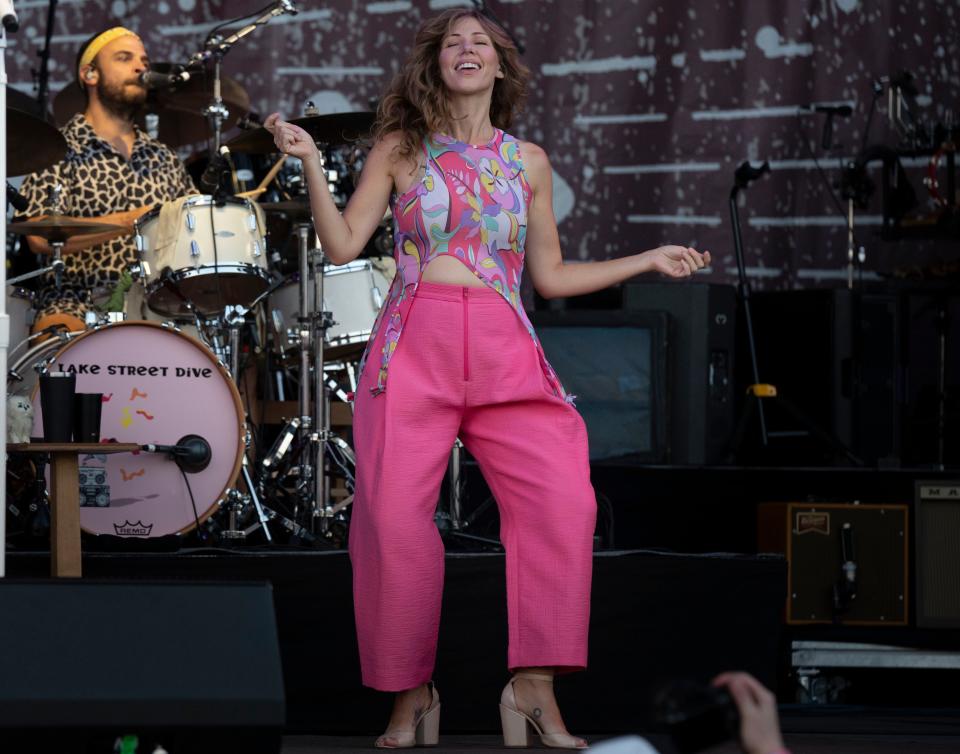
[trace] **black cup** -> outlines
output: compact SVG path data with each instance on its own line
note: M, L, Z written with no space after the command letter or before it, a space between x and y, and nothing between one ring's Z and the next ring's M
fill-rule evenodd
M76 377L74 373L58 372L47 372L39 377L44 442L71 443L74 427L74 401Z
M95 443L100 441L100 432L102 397L102 393L75 393L75 418L73 434L75 442Z

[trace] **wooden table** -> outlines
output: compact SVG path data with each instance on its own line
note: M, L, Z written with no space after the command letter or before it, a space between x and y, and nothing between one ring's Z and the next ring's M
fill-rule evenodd
M12 443L7 445L7 452L41 453L50 454L51 575L55 577L81 577L81 554L78 455L83 454L105 454L137 451L141 446L134 443L54 443L35 442L31 443Z

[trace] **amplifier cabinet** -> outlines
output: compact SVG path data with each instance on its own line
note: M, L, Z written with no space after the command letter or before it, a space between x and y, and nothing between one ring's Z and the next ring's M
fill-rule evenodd
M916 487L915 530L914 551L915 555L916 621L918 627L931 628L960 628L960 535L960 480L942 481L917 481Z
M787 604L787 624L830 623L852 625L906 625L908 621L908 505L877 505L792 503L786 506L788 527L787 548L789 588Z

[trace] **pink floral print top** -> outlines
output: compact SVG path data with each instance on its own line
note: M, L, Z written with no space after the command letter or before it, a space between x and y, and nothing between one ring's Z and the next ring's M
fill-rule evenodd
M390 360L398 345L417 287L428 264L442 254L456 257L487 285L499 292L516 313L530 334L546 379L557 396L571 403L556 374L549 364L520 299L528 207L532 193L525 175L517 140L497 128L493 139L486 145L470 145L437 133L423 142L426 168L422 179L405 193L393 196L394 251L398 270L388 296L379 313L360 366L362 372L381 327L386 328L380 355L377 382L371 391L375 396L385 391Z

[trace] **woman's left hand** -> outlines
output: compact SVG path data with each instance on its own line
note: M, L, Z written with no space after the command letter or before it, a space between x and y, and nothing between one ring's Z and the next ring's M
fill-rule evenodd
M278 113L272 113L264 122L264 128L272 134L278 150L284 154L306 161L319 156L318 150L313 139L307 131L297 125L284 121Z
M665 245L642 253L650 271L657 271L675 278L684 278L709 265L711 261L711 256L709 252L701 253L692 248L674 245Z

